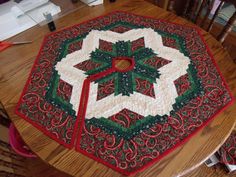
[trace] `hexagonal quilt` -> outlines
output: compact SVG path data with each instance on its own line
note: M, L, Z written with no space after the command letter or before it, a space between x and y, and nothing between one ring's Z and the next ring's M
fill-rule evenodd
M198 30L194 28L172 23L162 20L140 16L125 12L114 12L107 15L49 34L45 38L26 85L16 109L16 113L59 143L69 148L76 147L76 150L113 169L125 175L133 174L145 168L164 156L189 138L198 130L209 122L217 113L225 108L233 99L228 90L226 85L217 68L211 54Z

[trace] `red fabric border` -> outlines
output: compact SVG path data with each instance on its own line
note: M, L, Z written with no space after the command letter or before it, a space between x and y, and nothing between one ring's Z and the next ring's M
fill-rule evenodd
M44 129L39 125L34 122L29 118L23 114L18 111L18 109L21 103L22 98L27 89L28 86L31 79L32 73L35 68L39 57L43 48L44 44L45 42L46 44L47 37L45 36L42 43L40 47L40 49L37 55L33 65L31 69L30 73L23 90L21 94L20 98L16 106L15 111L16 114L21 117L25 120L27 121L35 127L39 129L41 131L48 136L53 139L60 144L70 149L73 147L72 141L73 143L74 141L73 137L70 144L67 144L63 141L57 138L56 135L52 134ZM24 137L23 138L24 140Z

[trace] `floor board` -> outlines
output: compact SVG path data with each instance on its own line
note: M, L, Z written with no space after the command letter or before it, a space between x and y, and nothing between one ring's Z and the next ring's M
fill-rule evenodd
M236 175L236 174L231 174L227 173L225 169L220 165L216 165L216 166L210 168L208 167L204 164L200 166L200 167L185 175L182 177L235 177Z

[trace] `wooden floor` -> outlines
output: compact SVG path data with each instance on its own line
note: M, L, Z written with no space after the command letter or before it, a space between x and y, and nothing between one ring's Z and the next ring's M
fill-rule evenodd
M37 160L33 159L28 159L27 162L27 168L29 169L29 173L28 176L33 177L42 177L42 173L44 177L71 177L71 176L59 171L56 169L48 165L47 165L42 161L38 159ZM207 166L203 164L200 167L185 175L182 177L231 177L236 176L235 174L227 174L227 173L223 168L223 167L219 165L215 167L208 168Z
M184 176L182 177L235 177L236 175L234 174L229 174L225 171L221 165L219 165L209 168L205 165L202 165L202 166L195 170Z
M71 177L71 176L64 173L60 171L59 171L53 167L46 164L41 160L37 158L38 159L27 159L26 162L27 167L28 171L27 177Z

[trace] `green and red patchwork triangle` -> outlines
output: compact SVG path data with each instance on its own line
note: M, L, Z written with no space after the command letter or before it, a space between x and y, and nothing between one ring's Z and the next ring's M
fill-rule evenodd
M146 168L188 139L194 133L209 122L218 112L234 101L215 64L214 60L197 29L147 17L140 16L124 12L114 12L107 15L65 29L46 36L29 78L16 109L16 113L31 123L59 143L69 148L76 147L77 151L84 154L125 175L133 174Z

